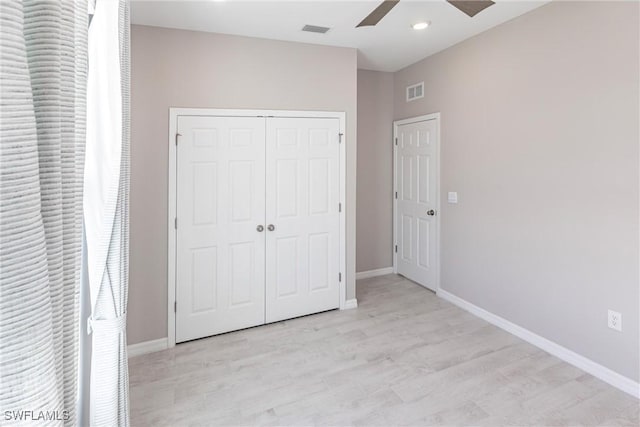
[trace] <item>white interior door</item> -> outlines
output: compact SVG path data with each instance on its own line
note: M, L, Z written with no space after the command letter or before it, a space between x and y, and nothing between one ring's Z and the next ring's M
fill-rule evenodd
M339 120L327 118L269 118L267 122L266 171L266 222L268 229L266 236L266 321L271 322L340 307L339 305Z
M265 224L265 118L178 116L179 143L177 149L177 185L176 328L176 342L180 342L262 324L265 319L264 295L265 249L265 232L256 229Z
M397 140L395 161L396 187L396 204L395 227L396 245L395 250L397 272L402 275L434 291L437 287L438 233L438 208L439 171L437 121L434 119L398 125L396 134Z

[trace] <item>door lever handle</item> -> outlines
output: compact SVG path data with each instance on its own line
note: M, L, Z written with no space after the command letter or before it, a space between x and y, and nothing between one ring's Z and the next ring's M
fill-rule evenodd
M432 210L427 211L427 215L431 216L435 216L436 213L435 210L431 209Z
M262 225L258 225L256 228L256 229L258 232L262 232L264 231L264 227Z
M267 228L269 231L273 231L275 230L275 226L273 224L269 224L267 227Z

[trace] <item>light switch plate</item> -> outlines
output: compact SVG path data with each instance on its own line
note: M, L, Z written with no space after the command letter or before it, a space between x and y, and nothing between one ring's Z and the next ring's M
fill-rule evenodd
M453 204L458 203L458 196L457 192L448 192L448 197L447 199L448 203L452 203Z
M612 310L608 310L608 327L615 330L620 331L622 331L622 317L621 313Z

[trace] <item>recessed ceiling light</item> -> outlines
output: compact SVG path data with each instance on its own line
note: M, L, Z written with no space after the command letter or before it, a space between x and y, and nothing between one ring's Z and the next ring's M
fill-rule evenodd
M427 28L430 24L431 23L427 21L425 22L419 22L412 25L412 28L415 30L422 30Z

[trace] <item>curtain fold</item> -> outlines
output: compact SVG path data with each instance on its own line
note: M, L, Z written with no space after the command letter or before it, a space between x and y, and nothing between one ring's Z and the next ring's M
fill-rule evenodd
M87 67L87 1L71 0L61 2L2 0L0 4L0 344L0 405L5 422L37 420L40 425L76 425L79 296L82 238L82 205Z
M84 183L84 207L91 305L92 312L89 322L89 329L92 334L92 347L90 401L90 421L92 426L129 426L128 370L126 340L126 313L128 293L129 221L129 125L129 3L124 0L97 0L89 31L89 56L90 64L87 93L87 147Z

